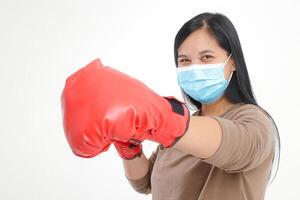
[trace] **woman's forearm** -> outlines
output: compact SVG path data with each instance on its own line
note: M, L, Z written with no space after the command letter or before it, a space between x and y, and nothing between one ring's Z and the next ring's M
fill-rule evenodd
M174 145L174 148L178 149L182 151L193 155L200 158L207 158L211 156L215 153L219 146L221 142L222 138L222 131L218 121L210 117L200 116L191 116L190 118L189 127L187 131L183 137Z
M214 119L210 117L194 116L190 116L189 127L185 134L173 147L184 152L188 153L200 158L207 158L211 156L215 153L219 146L221 142L222 138L222 133L221 128L218 122ZM128 178L133 180L138 179L143 177L147 174L149 167L149 160L145 156L143 152L141 156L134 159L130 160L123 159L123 163L125 174Z
M123 165L126 177L130 179L135 180L143 177L147 174L149 167L149 162L143 152L141 156L142 157L137 157L131 160L129 160L123 159Z

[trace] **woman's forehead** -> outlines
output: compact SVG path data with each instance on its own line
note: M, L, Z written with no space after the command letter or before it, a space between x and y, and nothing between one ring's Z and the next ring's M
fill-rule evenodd
M190 54L191 52L195 53L196 52L204 52L211 51L215 52L220 50L222 49L219 45L214 37L209 34L207 30L203 29L198 29L190 34L182 43L179 47L178 50L181 54Z

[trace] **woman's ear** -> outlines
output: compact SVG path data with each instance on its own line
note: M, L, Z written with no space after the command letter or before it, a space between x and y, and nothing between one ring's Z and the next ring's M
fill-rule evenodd
M236 71L236 68L234 63L232 66L232 71Z
M232 71L236 71L236 67L234 66L236 66L234 60L232 59L230 59L230 63Z

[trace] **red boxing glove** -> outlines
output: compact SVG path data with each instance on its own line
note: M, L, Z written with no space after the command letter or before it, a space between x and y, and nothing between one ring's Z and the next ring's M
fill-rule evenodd
M97 59L75 73L68 78L61 98L64 117L64 130L69 143L74 153L79 156L86 157L92 157L102 152L107 150L111 142L116 141L126 142L136 140L140 142L147 139L160 143L165 147L171 147L182 137L188 128L189 118L189 111L184 104L173 97L162 97L158 95L144 84L138 80L133 78L110 67L106 67L102 65L99 59Z
M126 142L114 141L113 143L118 153L121 158L129 160L129 159L133 159L142 155L142 144L134 144L131 142Z

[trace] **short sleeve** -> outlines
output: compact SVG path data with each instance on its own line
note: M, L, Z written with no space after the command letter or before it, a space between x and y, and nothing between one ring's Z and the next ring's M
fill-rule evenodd
M233 120L217 116L210 116L219 122L222 132L222 138L221 143L216 152L210 157L202 160L224 170L230 173L240 172L250 170L258 166L272 154L274 154L275 142L275 129L272 120L258 107L251 105L250 106L246 105L236 113L236 115Z

